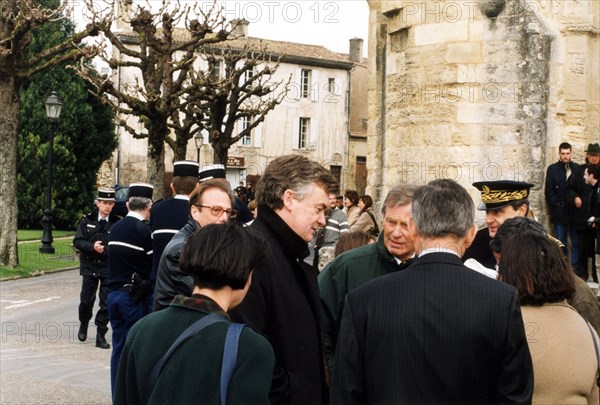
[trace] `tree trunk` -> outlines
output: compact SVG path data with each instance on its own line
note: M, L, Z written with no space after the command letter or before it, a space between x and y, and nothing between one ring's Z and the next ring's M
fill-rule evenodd
M213 158L215 164L222 164L227 166L228 154L229 146L227 142L224 142L219 139L212 143L214 151Z
M148 138L147 165L147 182L154 186L153 197L154 201L164 198L165 190L164 178L165 174L164 153L164 140L168 131L167 127L154 123L149 130Z
M16 267L18 263L17 236L17 220L18 210L17 206L16 173L18 143L19 117L20 107L16 82L14 77L11 73L10 61L0 59L0 192L0 266Z

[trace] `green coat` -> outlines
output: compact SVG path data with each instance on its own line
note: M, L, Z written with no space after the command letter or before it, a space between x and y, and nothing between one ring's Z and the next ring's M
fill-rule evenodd
M332 367L342 311L346 294L356 288L373 279L405 268L411 263L412 259L403 262L399 264L396 258L390 254L384 246L382 232L376 243L363 246L346 252L336 258L323 269L318 278L321 301L321 316L323 339L326 356L330 371Z
M229 318L215 302L204 296L196 295L191 298L180 296L165 310L152 313L141 319L131 328L121 356L114 396L114 404L125 404L130 405L141 404L147 378L156 363L185 329L199 319L211 313L216 313ZM220 378L224 344L228 323L220 322L208 326L177 349L163 369L149 399L150 404L220 404ZM275 361L273 350L267 340L247 326L240 335L237 363L229 385L227 403L232 404L269 404L268 398Z

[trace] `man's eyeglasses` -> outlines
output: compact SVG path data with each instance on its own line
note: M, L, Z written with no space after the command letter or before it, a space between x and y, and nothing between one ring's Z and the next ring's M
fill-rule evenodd
M220 217L223 213L223 212L227 213L228 217L232 219L236 218L237 214L237 211L233 209L226 209L220 206L213 206L197 205L195 204L196 207L201 208L209 208L212 215L218 217Z

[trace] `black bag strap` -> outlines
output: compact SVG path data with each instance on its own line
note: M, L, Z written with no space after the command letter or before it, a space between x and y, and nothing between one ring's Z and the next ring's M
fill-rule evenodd
M215 314L210 314L195 322L187 328L182 333L171 346L167 352L160 358L153 368L147 379L145 395L143 403L147 403L149 397L164 366L177 349L181 345L190 338L194 336L211 324L219 322L228 322L228 320L222 316ZM237 358L237 341L236 343L236 356ZM227 338L229 338L229 332L228 330ZM226 345L224 349L228 349ZM225 354L223 360L225 362ZM224 384L222 380L220 384Z
M375 229L379 234L379 230L378 225L376 221L372 212L367 210L368 211L366 211L372 220L374 224L375 228Z
M587 324L591 334L596 354L596 358L598 363L598 374L596 383L600 388L600 354L598 346L598 342L597 342L592 328L590 324L586 321Z

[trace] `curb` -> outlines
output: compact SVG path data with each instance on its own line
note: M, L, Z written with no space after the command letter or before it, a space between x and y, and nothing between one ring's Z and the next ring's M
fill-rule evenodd
M77 267L73 267L61 269L52 270L48 271L41 271L32 273L28 276L17 276L6 278L4 278L0 279L0 283L6 281L10 281L22 279L28 279L36 277L44 276L45 275L68 271L77 270L81 267L78 266Z

